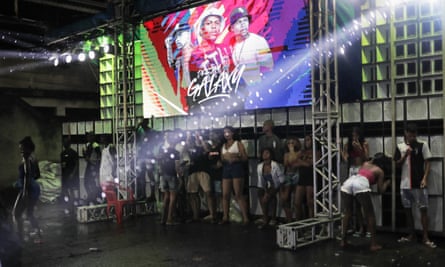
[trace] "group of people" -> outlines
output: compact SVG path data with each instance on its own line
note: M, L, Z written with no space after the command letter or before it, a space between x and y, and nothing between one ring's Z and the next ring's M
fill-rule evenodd
M192 221L201 220L201 198L199 192L203 192L207 203L208 215L202 219L215 223L226 224L230 222L230 200L233 195L240 209L243 224L250 224L249 211L244 189L249 174L247 164L248 157L245 146L239 139L234 128L226 125L221 135L218 131L211 131L208 136L203 136L201 131L180 133L173 131L164 131L162 141L151 135L144 134L138 145L151 152L139 152L141 165L146 167L138 169L138 179L148 180L151 188L158 182L163 201L161 224L172 225L179 223L181 219ZM273 120L266 120L263 125L263 134L258 141L258 148L260 157L257 167L257 179L258 197L263 215L258 222L258 229L277 223L277 207L281 207L285 215L284 222L288 222L314 216L314 202L313 156L319 157L320 153L317 149L313 150L313 140L310 134L306 135L302 146L298 137L287 137L284 147L281 140L273 132ZM349 170L348 178L342 183L341 190L344 213L343 212L341 246L348 246L347 233L350 226L349 221L354 212L354 200L359 203L356 216L364 215L363 225L359 223L361 232L365 226L370 235L370 251L382 249L375 238L376 222L374 208L371 199L371 186L376 184L379 192L384 192L391 184L389 179L385 179L385 172L390 172L391 159L380 152L370 159L368 145L358 128L354 128L341 153L343 160L348 162ZM400 187L402 204L406 212L406 220L409 231L407 236L400 238L399 242L407 242L416 240L412 207L419 208L422 228L422 243L433 249L437 245L428 238L428 193L427 188L431 154L427 144L416 139L417 129L415 125L408 124L405 130L404 141L397 145L393 159L401 169L401 180ZM19 167L19 178L15 186L20 189L13 212L19 235L23 233L23 223L22 214L25 210L33 228L40 229L33 212L41 190L36 182L40 175L37 161L34 155L35 146L30 136L25 138L19 142L23 160ZM98 188L88 190L88 175L95 177L94 186L98 187L101 164L89 161L105 158L103 153L111 155L109 167L103 167L104 178L99 181L106 182L114 179L116 171L114 146L110 145L103 149L89 136L84 154L87 164L85 172L85 187L89 197L96 197ZM76 197L78 186L78 162L77 153L70 148L69 140L64 140L64 149L62 153L63 195L67 198ZM153 197L155 190L150 188L150 194L142 195L148 199ZM222 210L222 216L218 216L218 210ZM144 133L151 130L145 127Z
M63 138L63 148L60 155L62 172L60 200L67 204L66 213L73 212L75 207L80 205L84 202L89 205L103 202L101 185L106 182L113 182L116 177L117 166L116 155L116 150L114 146L106 135L101 135L98 143L94 132L86 132L86 142L81 152L86 164L83 176L84 187L86 195L81 197L80 192L79 157L79 153L71 147L71 140L69 136Z
M177 223L175 219L176 196L182 182L187 193L186 201L190 203L193 221L199 220L199 198L198 191L201 187L207 201L209 215L204 219L216 222L217 211L215 193L221 193L222 218L219 220L222 225L229 222L230 197L233 195L239 206L243 224L248 224L250 219L246 197L243 193L249 174L246 167L247 155L245 146L236 136L235 128L225 126L222 139L213 131L207 141L198 131L194 134L187 134L184 141L178 140L178 135L167 132L157 158L160 169L160 186L164 196L164 214L161 222L168 225ZM287 137L285 143L273 133L274 124L272 120L266 120L263 125L263 134L258 140L259 159L256 170L258 199L262 210L262 218L257 221L260 229L268 225L276 225L279 214L277 207L284 212L284 223L314 216L314 199L313 156L319 158L321 151L312 148L314 144L311 133L306 135L302 145L297 137ZM341 187L343 207L342 234L341 246L347 246L347 234L350 227L349 222L354 212L358 219L359 232L363 234L368 233L371 242L370 251L382 249L375 238L376 222L374 208L371 199L372 185L377 185L377 192L384 193L391 184L391 180L387 179L391 172L391 159L383 153L378 153L372 157L369 156L369 147L359 128L354 127L341 152L342 159L348 164L348 174ZM428 238L428 194L427 187L430 164L431 153L426 143L416 139L417 130L415 125L408 124L405 130L404 141L397 145L393 159L401 169L401 190L402 204L405 210L409 236L400 238L399 242L408 242L416 239L413 220L412 207L420 208L422 231L422 244L432 248L437 246Z
M234 128L227 125L222 132L213 129L207 136L200 131L191 132L175 131L164 131L162 141L157 136L149 127L142 127L139 145L142 149L138 149L139 160L138 169L138 185L149 184L152 188L157 182L163 195L163 215L161 222L167 225L176 224L185 217L192 222L200 219L200 207L201 199L198 192L202 192L207 204L208 215L204 220L225 224L230 222L230 206L232 194L239 207L243 224L249 224L250 220L246 195L249 174L248 157L244 144L240 141ZM312 135L306 135L304 145L300 145L299 139L295 137L287 139L287 148L283 146L282 140L273 133L274 124L272 120L266 120L263 125L263 134L258 141L258 149L261 157L257 166L258 178L258 195L264 216L258 223L260 228L270 224L277 224L277 214L276 210L278 193L281 206L286 212L286 221L290 223L294 219L291 207L296 205L296 219L304 218L306 209L309 216L313 216L313 193L312 170ZM291 205L291 193L294 189L298 193L293 205ZM221 216L217 216L218 209L222 211ZM146 190L144 186L140 186L141 190ZM138 195L145 195L145 191Z
M201 214L201 204L200 191L204 194L207 205L208 215L204 219L211 222L215 222L219 219L221 224L229 222L229 205L232 189L241 209L244 222L249 223L247 202L243 195L244 177L244 163L247 159L246 151L242 143L234 138L235 130L230 127L225 127L222 134L216 131L210 132L208 136L204 136L200 131L193 132L164 131L162 140L157 139L154 134L150 136L156 140L148 138L143 139L142 145L152 151L142 153L141 164L150 167L145 167L138 177L154 185L158 177L159 188L162 193L163 208L161 224L173 225L183 221L199 221ZM217 203L221 203L223 212L222 219L217 217Z
M249 174L248 158L245 146L239 139L234 128L227 125L221 133L213 129L206 137L199 131L194 132L170 131L165 131L161 142L154 134L145 134L141 146L148 149L138 154L144 156L139 160L144 167L139 167L141 183L147 182L151 185L155 184L155 177L159 177L159 186L163 196L163 216L160 222L170 225L175 224L182 220L184 209L190 209L189 220L198 221L200 214L200 206L201 200L198 192L202 191L207 204L208 215L204 219L208 221L218 221L222 224L230 223L230 206L232 194L239 207L243 224L250 224L250 219L245 188L249 187L248 180ZM259 228L277 224L277 206L281 207L285 212L287 222L314 216L313 203L313 144L311 134L306 134L303 146L297 137L288 137L284 146L282 140L273 132L274 124L273 120L268 120L263 123L262 134L258 141L259 161L257 167L258 182L253 182L257 187L258 197L263 214L262 218L257 221ZM222 216L217 216L217 210L222 210ZM319 157L320 151L314 154ZM147 128L145 133L150 132ZM295 206L295 217L293 212ZM292 192L294 196L291 200Z
M378 208L373 206L371 199L371 186L375 184L379 193L385 192L391 184L391 179L385 179L385 172L391 172L387 157L382 153L378 153L369 161L369 147L358 128L354 128L342 152L343 159L348 162L349 170L348 178L342 183L341 190L344 210L342 222L342 232L341 247L348 246L347 237L349 222L354 211L354 199L359 203L355 211L360 228L359 232L363 232L365 223L370 236L370 250L374 251L382 249L376 239L376 220L374 210ZM428 146L425 142L417 140L417 128L416 124L408 123L404 131L404 140L397 145L393 159L401 170L400 188L402 205L405 211L408 230L408 235L400 238L397 242L411 242L417 239L414 225L413 208L419 208L422 230L422 243L429 248L434 248L438 246L428 237L428 192L427 188L430 169L430 160L432 155ZM365 220L362 220L362 213Z

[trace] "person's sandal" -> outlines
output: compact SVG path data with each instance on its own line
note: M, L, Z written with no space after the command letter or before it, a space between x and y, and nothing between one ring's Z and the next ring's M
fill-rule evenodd
M399 243L405 243L413 241L412 240L412 238L406 237L402 237L399 239L398 240Z

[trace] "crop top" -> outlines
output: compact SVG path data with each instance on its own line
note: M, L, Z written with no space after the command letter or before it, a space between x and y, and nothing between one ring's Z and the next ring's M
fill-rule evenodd
M238 142L239 141L234 141L232 145L227 149L226 150L226 146L225 143L222 147L222 154L229 153L239 153Z
M367 178L369 181L370 185L375 184L376 182L376 178L373 172L369 169L362 168L358 171L358 175L360 175Z

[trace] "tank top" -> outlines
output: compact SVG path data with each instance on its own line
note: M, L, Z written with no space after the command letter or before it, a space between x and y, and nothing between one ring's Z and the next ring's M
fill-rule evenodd
M351 151L350 152L350 158L355 159L353 158L363 157L364 153L363 151L358 151L354 149Z
M371 185L376 183L376 179L373 172L369 169L366 169L362 168L358 171L358 175L360 175L368 179L368 180Z
M222 154L229 153L239 153L238 142L239 141L234 141L232 145L227 149L226 150L226 146L225 143L222 147Z

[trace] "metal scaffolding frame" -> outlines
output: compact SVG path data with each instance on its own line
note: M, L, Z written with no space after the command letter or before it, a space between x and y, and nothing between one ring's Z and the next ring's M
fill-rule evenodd
M312 122L314 194L314 217L278 226L277 232L277 243L279 247L293 249L324 240L334 238L335 232L335 223L340 221L341 217L340 208L340 174L340 160L339 107L337 69L337 44L335 28L336 23L335 12L335 0L315 0L309 1L310 25L311 37L310 42L311 46L312 104ZM317 146L320 148L320 157L318 158Z
M340 218L340 192L339 188L340 184L340 152L339 113L337 50L336 19L335 0L320 0L316 1L310 1L311 31L312 65L312 126L314 169L314 214L316 218L321 217L327 218L333 222L329 226L329 237L333 238L334 222ZM316 159L316 147L320 148L321 154L319 159ZM316 182L317 179L321 179L321 182Z
M116 146L117 156L117 176L119 183L119 190L118 199L128 199L129 187L137 193L136 172L136 139L135 124L136 120L135 107L135 67L134 54L135 26L127 21L125 9L126 0L122 0L120 7L122 16L119 23L114 24L114 32L115 72L115 86L114 129L114 142Z

